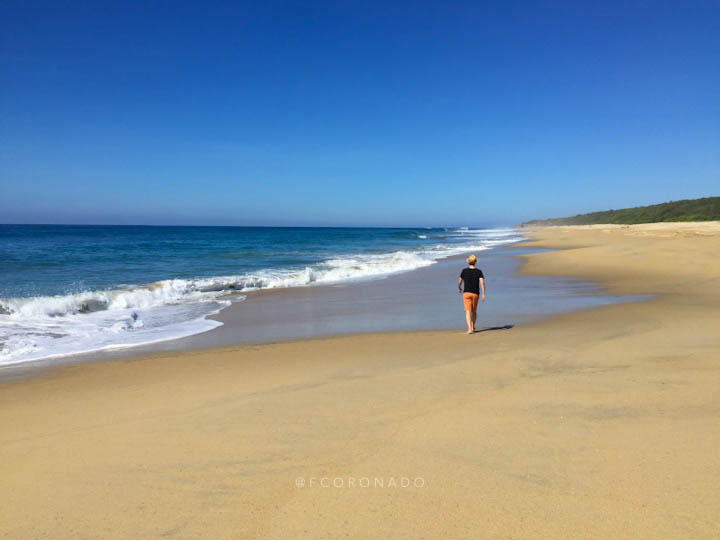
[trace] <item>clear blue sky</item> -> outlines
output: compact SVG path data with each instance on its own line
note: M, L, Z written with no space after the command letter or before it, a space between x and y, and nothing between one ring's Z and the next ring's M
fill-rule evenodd
M511 224L523 220L720 194L720 2L708 1L537 2L220 2L4 2L0 14L0 222L80 223L358 225L454 225Z

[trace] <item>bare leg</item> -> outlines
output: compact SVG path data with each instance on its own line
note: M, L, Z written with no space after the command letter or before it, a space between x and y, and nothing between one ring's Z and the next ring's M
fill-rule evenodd
M466 311L466 320L468 329L467 333L470 334L474 333L474 322L472 318L472 312L470 311Z
M472 311L471 314L471 319L472 325L471 323L472 332L476 331L475 330L475 325L477 317L477 315L476 311Z

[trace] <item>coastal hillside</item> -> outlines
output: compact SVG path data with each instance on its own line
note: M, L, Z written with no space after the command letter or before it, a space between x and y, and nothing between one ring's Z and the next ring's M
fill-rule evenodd
M698 199L674 201L660 204L614 210L610 210L581 214L571 217L555 218L540 220L533 220L522 223L520 227L539 226L567 225L610 224L633 224L663 222L720 221L720 197L707 197Z

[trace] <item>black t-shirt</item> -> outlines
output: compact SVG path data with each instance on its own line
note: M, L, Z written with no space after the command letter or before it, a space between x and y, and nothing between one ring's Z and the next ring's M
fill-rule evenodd
M462 270L460 276L464 283L464 292L478 294L480 294L480 287L479 280L484 277L483 273L480 269L474 268L466 268Z

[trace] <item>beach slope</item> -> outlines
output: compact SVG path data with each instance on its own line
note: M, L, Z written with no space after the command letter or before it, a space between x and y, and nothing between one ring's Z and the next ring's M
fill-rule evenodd
M563 249L526 255L522 272L591 278L607 286L612 294L656 294L647 301L613 305L555 317L541 323L486 330L467 337L458 316L458 331L376 334L154 355L142 358L70 365L0 387L0 538L67 538L430 538L720 538L720 279L720 223L545 228L532 231L530 245Z

